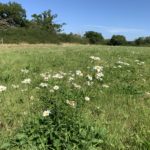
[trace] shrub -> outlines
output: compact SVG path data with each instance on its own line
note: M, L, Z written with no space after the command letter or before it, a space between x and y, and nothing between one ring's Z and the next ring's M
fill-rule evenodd
M96 32L92 31L89 31L84 34L84 35L87 40L88 38L89 43L92 44L98 44L102 43L104 39L101 33Z
M110 43L108 44L116 46L117 45L125 45L127 43L126 38L122 35L113 35L111 39L110 38Z

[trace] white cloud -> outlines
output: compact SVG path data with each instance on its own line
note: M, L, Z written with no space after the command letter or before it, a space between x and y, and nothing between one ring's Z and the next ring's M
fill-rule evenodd
M85 25L86 28L90 28L91 29L95 28L100 29L112 34L123 33L135 33L144 32L144 30L143 29L131 28L117 27L104 26L98 25Z

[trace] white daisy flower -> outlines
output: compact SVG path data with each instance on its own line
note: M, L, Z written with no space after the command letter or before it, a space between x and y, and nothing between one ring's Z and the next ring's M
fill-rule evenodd
M52 89L51 88L49 92L51 93L54 93L54 90Z
M49 110L47 110L43 112L43 117L46 117L50 115L51 113L51 111Z
M109 88L109 85L103 84L102 87L105 88Z
M93 80L92 76L88 75L87 76L88 80L92 81Z
M103 66L95 66L92 68L98 72L104 71L103 70Z
M48 84L46 83L40 83L40 85L39 86L43 88L48 87Z
M26 74L29 73L29 70L25 69L21 69L21 72Z
M0 85L0 93L1 93L7 90L7 87L2 85Z
M58 79L63 79L65 77L63 75L56 73L58 74L56 74L51 77Z
M16 85L12 84L12 86L14 89L18 89L19 87L19 85Z
M80 70L76 70L76 74L77 76L81 76L82 78L83 74Z
M81 89L81 86L75 83L73 83L73 86L78 89Z
M58 89L59 91L59 86L56 85L52 88L57 91Z
M85 101L90 101L90 98L86 96L85 99Z
M72 107L75 108L76 106L76 102L74 101L66 100L66 103Z
M20 83L25 84L30 84L31 83L31 79L29 78L27 79L25 79Z

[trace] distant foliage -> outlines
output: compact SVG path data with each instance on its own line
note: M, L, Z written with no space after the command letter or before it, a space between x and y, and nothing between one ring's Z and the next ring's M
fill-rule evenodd
M146 45L150 45L150 36L148 37L139 37L139 38L135 40L135 45L140 46L141 45L142 46Z
M109 44L112 45L116 46L117 45L125 45L127 42L125 36L121 35L113 35L111 39L110 40Z
M88 40L84 37L80 36L82 35L77 34L69 33L70 34L62 33L60 35L59 33L59 38L61 42L70 43L74 43L87 44L88 42Z
M92 31L89 31L84 34L84 35L86 39L88 39L90 44L98 44L102 43L104 39L101 33L96 32Z

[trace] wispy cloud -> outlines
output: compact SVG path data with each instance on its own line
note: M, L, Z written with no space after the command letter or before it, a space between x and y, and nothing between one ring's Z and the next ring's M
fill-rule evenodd
M123 33L140 33L145 31L142 29L132 28L118 27L103 26L99 25L85 25L86 28L90 28L91 29L95 28L96 29L100 29L104 31L108 32L112 34Z

